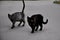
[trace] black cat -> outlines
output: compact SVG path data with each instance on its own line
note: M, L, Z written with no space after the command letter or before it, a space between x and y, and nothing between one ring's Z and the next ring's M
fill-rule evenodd
M37 14L33 15L30 17L27 16L27 19L28 23L32 30L31 33L34 33L34 31L37 31L40 25L40 29L38 30L42 31L43 25L43 24L47 24L48 22L48 18L45 23L44 21L43 23L43 16L40 14Z
M17 21L21 22L18 24L19 27L22 22L24 23L22 26L26 25L25 24L25 13L24 15L25 4L24 0L22 0L23 4L23 7L22 12L16 12L12 14L13 15L8 14L8 17L12 23L12 25L11 29L12 29L16 26L14 25L16 21Z

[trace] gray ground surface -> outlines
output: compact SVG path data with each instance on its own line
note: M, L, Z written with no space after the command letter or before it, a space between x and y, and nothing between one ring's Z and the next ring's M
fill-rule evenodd
M42 26L44 26L44 27L42 31L35 32L34 34L29 33L31 32L31 29L27 23L27 21L26 21L25 27L19 27L15 26L17 27L13 29L10 29L11 25L11 23L9 19L8 18L8 13L12 14L13 13L19 11L21 11L22 7L22 2L18 1L20 2L16 1L15 2L11 1L9 2L7 1L3 2L5 1L0 1L0 40L60 40L60 5L58 4L52 4L54 3L47 1L49 2L45 1L43 1L31 2L33 1L29 2L24 2L26 3L25 14L25 19L27 20L26 16L27 17L28 16L30 16L34 14L42 14L44 16L44 20L45 22L48 17L48 24ZM17 23L16 24L17 26Z

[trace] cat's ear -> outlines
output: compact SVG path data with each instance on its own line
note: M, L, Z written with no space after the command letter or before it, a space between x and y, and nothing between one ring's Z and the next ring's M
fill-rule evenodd
M28 17L27 15L27 19L30 19L29 15Z
M8 17L11 18L11 16L12 15L8 14Z

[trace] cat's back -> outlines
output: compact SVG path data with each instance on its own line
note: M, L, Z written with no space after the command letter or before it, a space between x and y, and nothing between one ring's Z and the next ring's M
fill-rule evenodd
M34 14L36 15L32 15L31 18L42 18L44 17L40 14Z
M38 23L43 21L43 16L40 14L36 14L30 17L35 21L33 22L37 22Z
M16 16L21 15L21 12L16 12L12 14L12 16Z
M16 12L11 15L12 17L12 19L17 20L23 19L22 18L22 13L20 12Z

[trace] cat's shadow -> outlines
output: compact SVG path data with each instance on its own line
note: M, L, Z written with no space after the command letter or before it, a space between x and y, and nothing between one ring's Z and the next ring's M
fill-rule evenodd
M47 32L47 29L45 27L42 31L38 31L40 30L33 32L35 33L31 33L31 29L30 29L25 26L24 27L20 26L16 26L15 28L11 29L11 26L7 25L6 25L4 29L5 32L11 32L16 31L14 32L19 31L21 31L28 34L29 35L34 35L41 34Z
M33 32L35 33L30 33L29 31L28 35L30 36L34 35L33 36L40 34L46 33L47 31L47 29L45 27L42 31L38 31L40 30Z
M7 25L4 26L6 27L2 28L6 30L6 32L11 32L15 30L15 31L20 30L24 27L22 26L16 26L12 29L11 30L11 26Z

